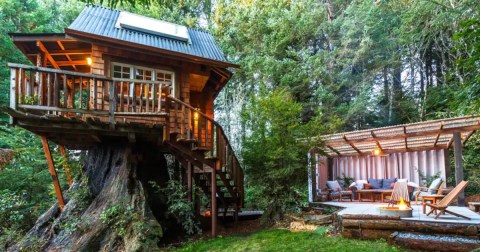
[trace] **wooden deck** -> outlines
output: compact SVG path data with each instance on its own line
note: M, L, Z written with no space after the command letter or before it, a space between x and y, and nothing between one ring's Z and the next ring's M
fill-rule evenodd
M416 205L413 202L411 206L413 209L413 217L409 218L401 218L401 220L406 221L426 222L437 223L448 223L465 224L478 225L480 229L480 214L476 213L465 207L452 206L448 208L450 210L471 218L471 220L468 220L448 214L440 216L438 219L434 219L434 214L427 216L422 213L422 204ZM346 215L373 215L377 216L380 215L379 210L379 206L387 206L386 203L358 202L330 202L325 202L322 204L345 208L337 213L339 216Z
M334 223L335 230L340 233L343 237L359 239L385 239L391 244L414 250L427 251L471 251L480 248L480 215L472 211L465 207L449 207L449 210L453 211L471 218L470 220L464 219L447 214L435 219L432 215L426 216L422 211L422 205L418 205L412 204L413 212L413 217L403 218L392 216L388 216L380 214L379 207L388 205L384 203L360 202L322 202L321 204L343 208L336 213Z

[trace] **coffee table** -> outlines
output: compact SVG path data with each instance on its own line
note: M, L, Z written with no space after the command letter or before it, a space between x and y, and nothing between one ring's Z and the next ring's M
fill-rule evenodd
M375 189L361 189L363 190L358 190L356 191L358 198L358 199L361 203L365 198L366 197L368 197L368 200L372 202L375 202L375 196L376 194L380 194L381 203L385 201L385 197L391 195L393 191L394 190Z
M434 204L438 202L436 201L439 201L445 197L445 195L425 195L420 197L422 197L422 209L424 214L426 214L426 201L429 201L433 203Z

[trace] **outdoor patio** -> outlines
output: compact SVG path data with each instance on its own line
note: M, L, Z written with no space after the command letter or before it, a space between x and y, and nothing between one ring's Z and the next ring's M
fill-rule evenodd
M412 213L413 217L409 218L401 218L401 220L408 221L433 222L438 223L448 223L469 224L480 225L480 214L476 213L465 207L451 206L447 209L460 214L470 218L472 220L469 220L454 216L449 214L441 215L438 219L434 219L434 215L432 214L428 216L422 213L422 205L420 204L416 205L412 202L411 206L413 209ZM323 204L333 206L345 208L336 214L340 216L345 215L369 215L380 216L379 207L383 206L387 206L387 203L373 202L345 202L332 201L328 202L323 202ZM427 206L427 212L429 210Z

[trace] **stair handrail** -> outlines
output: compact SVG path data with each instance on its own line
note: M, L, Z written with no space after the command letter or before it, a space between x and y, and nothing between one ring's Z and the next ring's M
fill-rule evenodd
M244 177L244 173L241 167L237 157L224 131L222 126L216 121L213 118L187 103L168 94L167 98L184 106L196 112L201 116L204 117L212 123L212 124L216 126L222 136L222 137L225 142L225 146L228 146L229 150L233 155L234 160L238 165L233 166L235 170L230 174L234 179L237 190L241 200L241 205L243 205L244 195L243 181ZM219 149L217 148L215 153L218 158ZM216 137L219 138L218 134Z

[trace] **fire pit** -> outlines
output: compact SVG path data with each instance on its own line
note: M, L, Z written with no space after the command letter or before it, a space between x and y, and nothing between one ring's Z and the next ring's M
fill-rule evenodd
M393 216L403 218L412 217L412 208L408 207L408 206L403 199L404 198L400 198L400 200L399 204L395 207L391 207L387 206L379 207L379 211L380 215Z

